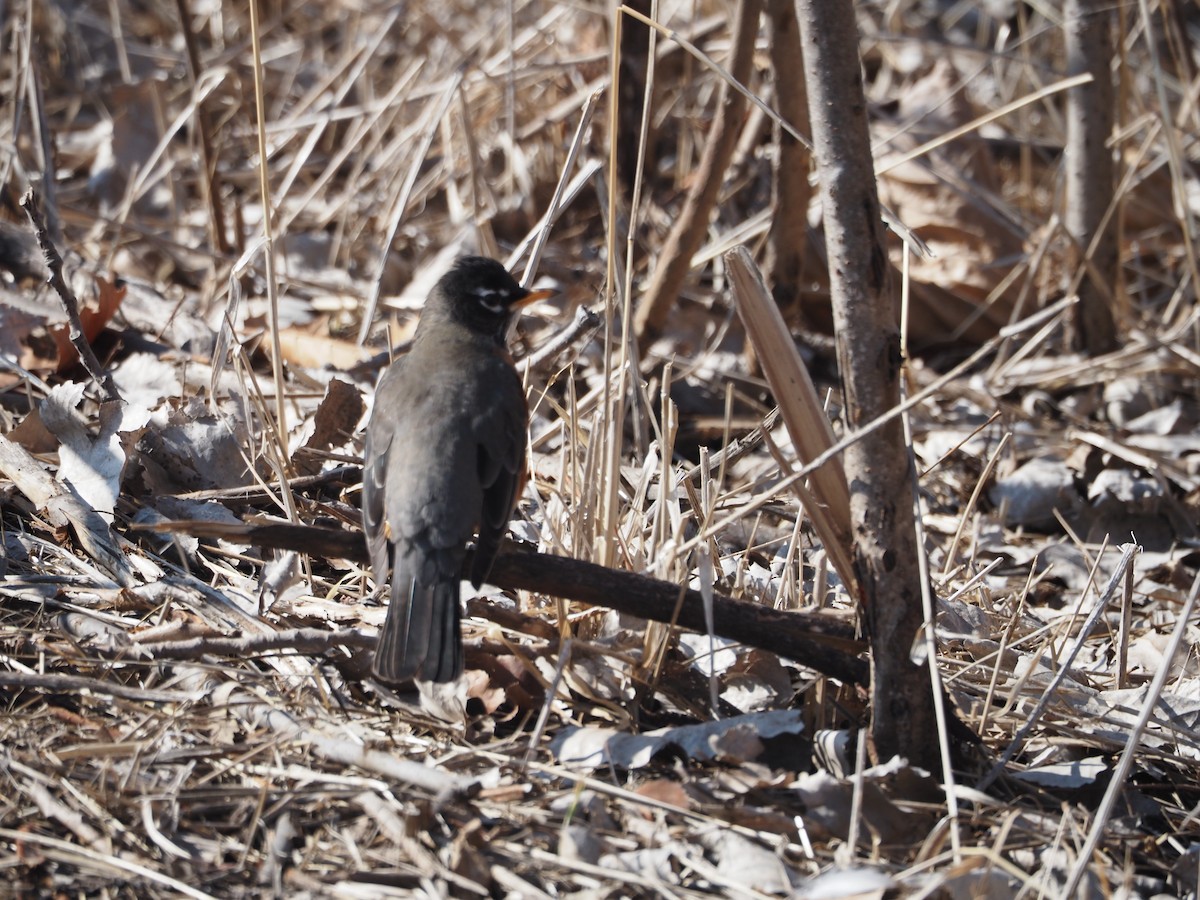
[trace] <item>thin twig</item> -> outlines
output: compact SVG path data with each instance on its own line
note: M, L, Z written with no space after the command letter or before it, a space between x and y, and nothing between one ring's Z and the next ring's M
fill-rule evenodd
M33 189L29 187L20 202L32 224L49 272L46 283L57 292L68 319L69 339L79 355L80 361L89 375L103 391L108 400L121 400L120 395L111 377L103 368L91 347L83 330L78 300L63 276L63 261L50 236L38 206L37 199Z
M520 361L519 368L522 373L540 370L551 362L565 349L578 341L588 339L602 326L604 320L599 314L587 307L581 306L570 324L561 330L535 352Z

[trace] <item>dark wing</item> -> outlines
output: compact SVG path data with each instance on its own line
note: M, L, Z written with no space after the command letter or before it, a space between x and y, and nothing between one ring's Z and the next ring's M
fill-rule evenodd
M364 448L363 490L362 508L364 533L375 579L380 584L387 579L390 561L385 511L386 503L385 488L389 456L395 427L386 414L374 411L367 430Z
M373 664L374 675L386 683L399 683L414 679L439 682L454 680L461 672L463 661L460 631L459 585L466 543L472 533L481 493L475 482L474 457L445 437L456 432L455 417L463 405L456 401L451 380L424 377L414 384L409 374L415 369L394 366L379 384L367 436L367 464L364 470L363 522L377 583L390 580L390 599Z
M523 481L527 418L523 389L512 364L499 355L482 359L468 371L409 384L397 366L380 383L367 436L367 465L364 471L364 525L377 583L391 575L390 603L375 656L374 671L381 680L395 683L411 679L449 681L462 672L459 583L466 543L478 524L478 550L469 577L478 586L487 576ZM447 358L443 348L431 344L413 351L431 354L424 362L426 374Z
M528 411L520 379L508 360L504 360L496 372L495 387L496 401L478 414L473 424L478 446L478 474L483 493L476 550L470 573L470 580L477 589L487 577L525 480L525 456L528 421Z

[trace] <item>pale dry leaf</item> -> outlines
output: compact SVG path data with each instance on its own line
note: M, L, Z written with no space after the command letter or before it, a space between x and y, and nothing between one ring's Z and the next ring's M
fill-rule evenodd
M140 459L147 473L148 486L156 492L171 493L237 486L247 481L248 467L241 443L229 420L192 408L172 411L167 425L155 424L145 433L139 446Z
M84 385L66 382L56 387L42 402L40 409L43 422L60 439L58 479L72 487L86 503L111 522L127 456L122 445L121 433L139 431L150 420L150 410L120 401L111 401L101 405L99 433L93 440L75 416L74 408L82 398Z
M1171 665L1173 679L1195 676L1200 670L1200 661L1196 660L1195 654L1181 654L1170 660L1166 659L1165 652L1170 642L1170 634L1154 631L1149 631L1134 638L1129 642L1128 661L1129 671L1149 675L1157 672L1166 664Z
M289 607L291 600L299 598L309 592L309 586L305 577L299 554L291 551L278 552L261 568L259 602L260 608L277 612L276 605L284 608Z
M558 855L567 861L580 861L590 864L596 864L605 850L605 844L592 828L585 824L569 824L559 832Z
M1194 417L1188 415L1181 400L1176 399L1157 405L1123 424L1130 433L1128 440L1130 444L1141 449L1153 450L1155 442L1151 440L1144 444L1138 440L1140 436L1163 437L1177 435L1190 439L1182 442L1164 441L1162 446L1169 448L1195 447L1195 435L1190 433L1195 426Z
M753 726L744 724L730 728L712 736L708 743L715 762L734 765L756 759L761 755L764 749L763 741Z
M284 360L292 365L313 369L331 368L338 371L345 371L353 369L370 358L372 352L354 342L333 338L323 334L314 334L305 327L281 329L280 336L281 352Z
M777 854L761 844L733 831L725 829L714 829L703 833L697 837L715 860L718 872L740 888L771 894L785 894L803 880L787 867Z
M1082 759L1048 764L1010 772L1011 776L1021 781L1059 790L1076 790L1095 783L1103 775L1110 770L1110 766L1101 756L1092 756Z
M1082 507L1082 501L1075 487L1073 474L1063 459L1053 456L1039 456L1028 461L1010 474L997 479L988 492L991 503L1005 510L1004 523L1008 525L1019 525L1031 528L1050 528L1056 526L1055 510L1069 519L1074 517Z
M679 876L675 869L674 861L681 856L686 859L694 851L686 845L676 841L671 841L665 845L603 855L599 861L600 867L637 874L644 878L664 884L679 884Z
M1147 413L1156 408L1161 398L1153 397L1151 390L1143 378L1134 376L1114 378L1104 385L1103 396L1108 420L1118 426L1126 426L1130 421Z
M164 399L180 397L183 393L183 384L179 374L178 364L150 353L135 353L123 360L112 371L113 380L122 398L130 404L152 410L157 410Z
M855 868L830 870L804 882L793 896L794 900L880 900L891 890L896 887L896 882L892 877L881 869L869 867L853 867Z
M649 764L655 755L668 747L677 747L685 757L699 761L714 760L725 754L724 761L737 763L754 757L738 755L738 751L760 753L763 741L784 735L799 735L804 731L802 710L779 710L692 725L664 728L642 734L628 734L610 728L576 727L564 729L551 742L551 749L563 764L588 768L610 765L625 769L639 768ZM731 739L728 745L722 743L724 739L748 734L754 738L748 745L739 737Z
M706 677L725 674L737 664L740 645L736 642L718 635L705 635L688 632L678 635L678 643L681 649L691 657L693 666Z
M720 697L742 713L760 712L784 706L793 691L790 671L775 654L751 649L742 653L734 667L725 674Z
M986 868L976 867L957 873L952 869L947 877L938 879L938 889L946 895L948 900L1010 900L1020 892L1020 883L1009 874L990 866ZM973 864L964 864L963 868Z

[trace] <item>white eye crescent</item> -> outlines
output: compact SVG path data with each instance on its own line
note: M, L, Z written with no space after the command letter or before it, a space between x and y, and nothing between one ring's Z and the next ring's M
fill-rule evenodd
M488 287L478 287L474 292L481 306L490 313L498 314L506 312L507 306L503 301L504 291Z

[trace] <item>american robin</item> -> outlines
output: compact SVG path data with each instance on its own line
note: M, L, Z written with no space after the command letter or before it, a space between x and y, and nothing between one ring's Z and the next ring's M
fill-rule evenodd
M382 584L391 569L390 602L375 654L372 673L383 682L452 681L462 673L460 589L467 544L478 527L475 553L468 577L476 588L486 579L524 481L528 411L521 381L506 347L506 332L517 308L554 293L524 289L500 263L488 258L470 256L461 258L435 286L424 307L410 352L387 369L378 386L366 436L363 481L364 529L376 582Z

